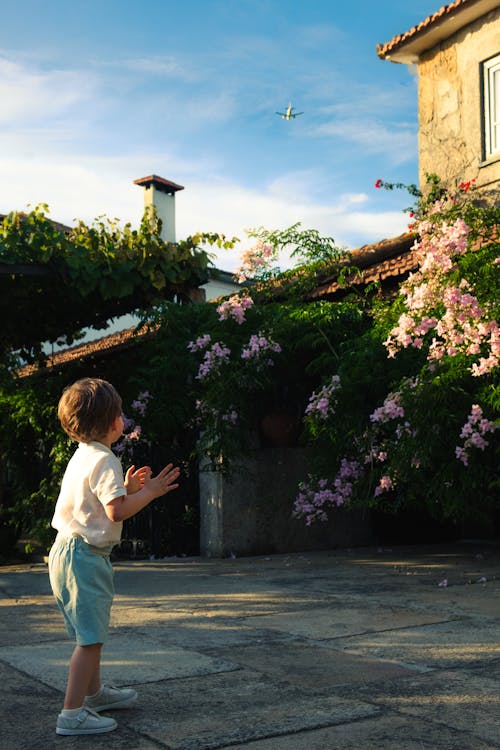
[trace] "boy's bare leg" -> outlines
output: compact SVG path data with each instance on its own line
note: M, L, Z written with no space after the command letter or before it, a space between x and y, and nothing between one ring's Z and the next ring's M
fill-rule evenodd
M85 695L93 695L100 689L100 660L102 643L82 646L77 645L74 650L70 663L69 668L68 680L64 704L64 709L75 709L83 707Z

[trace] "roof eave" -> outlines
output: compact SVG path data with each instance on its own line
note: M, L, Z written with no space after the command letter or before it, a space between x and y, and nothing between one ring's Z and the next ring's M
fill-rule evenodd
M377 45L377 55L382 59L397 63L410 64L418 63L422 54L433 48L459 31L464 27L485 15L490 11L498 8L498 0L469 0L468 4L457 7L455 11L447 15L443 15L422 28L415 27L414 33L409 32L407 37L398 42Z

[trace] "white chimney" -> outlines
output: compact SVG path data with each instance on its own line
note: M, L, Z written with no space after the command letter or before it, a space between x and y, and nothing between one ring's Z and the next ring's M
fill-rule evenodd
M161 238L167 242L175 242L175 193L185 188L175 183L155 175L149 176L134 180L134 184L141 185L144 189L144 208L152 206L156 209L157 217L162 220Z

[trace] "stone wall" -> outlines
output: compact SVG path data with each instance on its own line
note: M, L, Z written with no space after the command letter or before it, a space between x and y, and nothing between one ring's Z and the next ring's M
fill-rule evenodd
M420 183L425 186L425 173L435 173L452 188L459 182L475 178L478 185L489 189L500 182L500 157L483 163L482 133L483 129L481 63L500 52L500 8L464 28L444 42L422 56L418 66L419 84L419 161Z
M331 521L307 527L303 520L292 518L292 507L298 483L307 476L308 464L305 451L300 448L267 448L256 451L228 478L217 472L200 471L200 552L202 556L220 557L293 552L359 546L373 543L369 513L361 511L338 510L333 512Z

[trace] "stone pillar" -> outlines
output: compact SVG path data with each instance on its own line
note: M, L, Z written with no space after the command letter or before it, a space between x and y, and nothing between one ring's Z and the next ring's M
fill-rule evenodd
M200 509L200 552L201 556L221 558L225 556L224 545L223 501L224 483L224 477L220 472L201 470L199 474Z
M360 510L332 509L330 521L307 527L304 520L292 517L292 509L299 482L307 476L308 464L306 451L301 448L268 448L252 451L230 476L202 469L199 476L200 494L200 552L202 556L213 557L243 556L331 549L338 547L358 546L373 543L370 513Z

